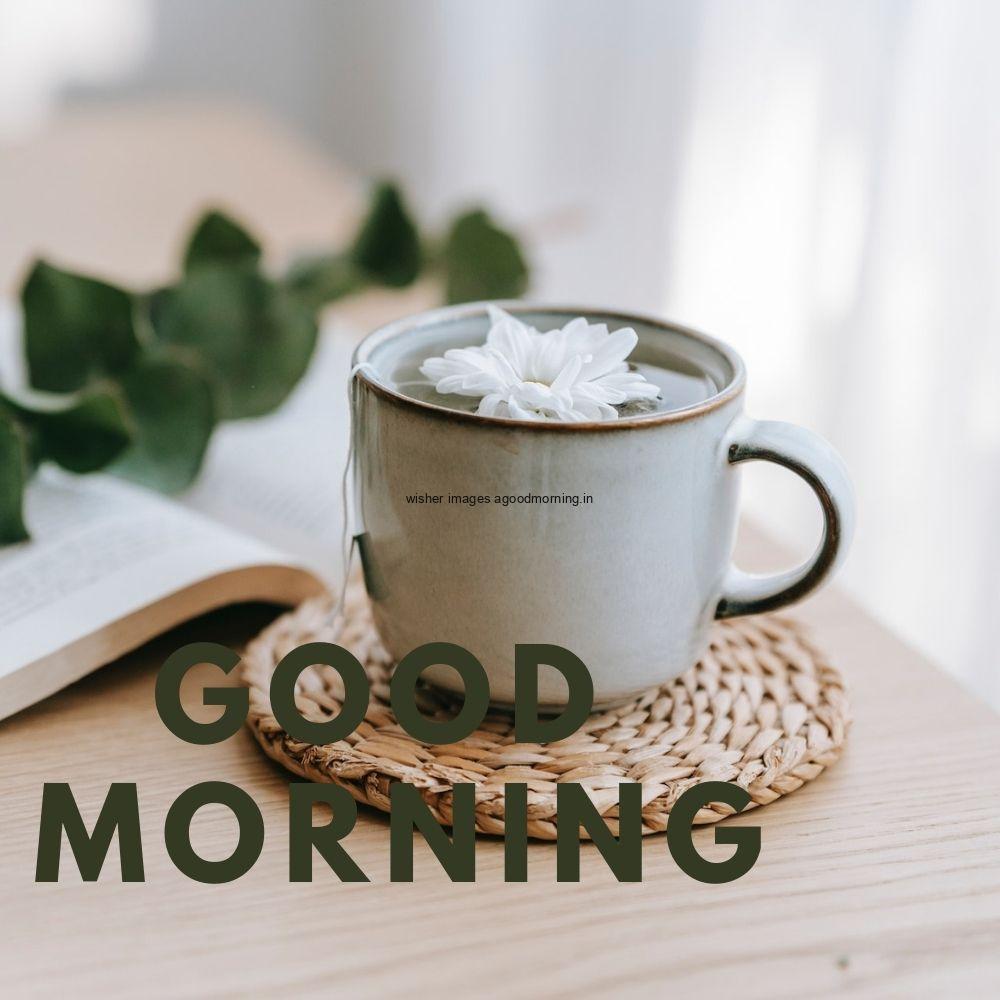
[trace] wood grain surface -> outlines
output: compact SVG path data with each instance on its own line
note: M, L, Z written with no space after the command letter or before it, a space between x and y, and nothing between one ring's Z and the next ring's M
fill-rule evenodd
M0 994L91 996L262 994L380 996L396 993L496 996L640 995L810 997L839 991L866 996L996 995L1000 977L1000 719L833 589L798 610L846 672L855 706L855 726L841 764L787 798L731 822L762 827L762 854L749 875L729 885L703 886L678 871L661 836L645 839L643 883L617 884L592 845L584 845L581 883L556 884L554 845L532 844L527 884L504 884L500 841L478 842L476 884L451 884L425 846L416 844L415 884L388 883L388 828L385 816L365 809L346 845L373 883L340 885L317 858L313 884L288 883L287 775L263 756L246 731L214 747L181 744L158 720L152 699L156 670L167 654L184 642L203 639L239 646L274 615L274 608L236 607L187 624L0 726ZM307 207L313 202L339 213L353 196L344 181L263 123L233 114L222 139L213 113L125 111L100 118L97 143L80 121L38 143L39 176L53 170L51 148L80 154L93 188L72 181L74 199L104 198L101 157L119 159L152 142L164 149L220 142L226 157L254 175L238 185L250 219L286 246L319 228ZM33 883L42 784L67 780L91 823L112 781L135 781L139 790L147 882L122 885L113 852L99 882L84 885L65 850L60 884ZM209 778L231 782L249 791L264 813L267 834L263 854L249 875L230 885L200 886L175 871L161 836L166 809L183 789ZM49 249L64 239L68 257L117 264L146 245L135 235L116 243L120 219L104 229L81 207L97 231L45 231ZM194 845L208 858L226 857L234 844L235 822L223 809L205 808L192 825ZM194 210L211 191L211 179L185 168L182 184L148 231L167 236L181 210ZM776 548L746 529L740 547L748 565L765 568L779 560ZM278 176L296 191L301 212L267 196L266 178ZM12 195L0 156L0 218L16 199L39 204L23 187ZM369 314L407 310L405 298L368 301ZM188 679L184 701L194 707L208 673ZM133 268L149 275L162 267L156 248ZM19 150L16 168L30 181L31 149ZM3 244L5 266L31 249L22 245ZM696 845L711 856L713 830L697 832Z

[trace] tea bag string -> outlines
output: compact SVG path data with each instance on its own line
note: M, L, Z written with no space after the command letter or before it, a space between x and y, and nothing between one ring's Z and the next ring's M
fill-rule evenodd
M352 367L348 378L347 389L349 404L349 444L341 483L342 517L341 551L342 557L342 579L338 598L326 621L336 637L342 627L346 593L357 537L351 529L354 504L351 486L356 455L357 375L362 372L374 381L379 381L379 374L371 363L361 362Z

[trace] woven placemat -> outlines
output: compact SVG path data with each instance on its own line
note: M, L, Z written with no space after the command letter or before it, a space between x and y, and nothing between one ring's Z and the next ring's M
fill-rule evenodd
M618 785L632 780L643 784L643 833L664 831L673 802L689 787L706 780L732 781L748 790L754 807L767 804L812 780L839 758L850 722L849 706L840 674L805 636L801 625L785 617L765 616L716 623L708 652L688 673L618 708L594 714L578 732L566 740L546 745L514 743L510 714L491 711L479 730L460 744L434 747L411 738L398 724L389 705L390 658L379 642L363 588L349 587L341 631L331 629L331 599L313 599L275 621L250 644L244 656L243 679L250 689L249 726L267 754L299 776L342 785L359 801L388 812L390 784L401 780L417 786L439 822L450 823L452 784L476 782L476 828L485 833L503 833L505 782L528 783L528 835L549 841L556 838L556 784L569 780L584 785L611 829L617 834ZM365 721L348 739L319 747L290 737L272 715L268 692L272 670L285 654L304 642L331 640L350 650L366 667L372 695ZM316 666L302 672L296 699L302 715L321 722L339 711L344 692L340 675L330 667ZM429 717L454 715L454 706L425 688L421 708ZM732 808L714 803L699 812L695 822L710 823L732 814Z

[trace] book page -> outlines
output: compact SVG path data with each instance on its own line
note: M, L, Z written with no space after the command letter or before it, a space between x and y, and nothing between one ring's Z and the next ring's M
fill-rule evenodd
M182 497L182 503L295 557L332 584L342 579L342 539L343 525L342 480L347 459L350 421L348 391L351 356L360 336L348 326L330 322L323 327L310 369L280 410L265 417L222 424L214 434L204 468L194 486Z
M265 573L268 568L287 570L288 559L259 541L234 532L182 506L133 485L102 475L75 477L45 467L30 484L26 496L26 516L34 537L28 542L0 548L0 718L41 697L189 616L235 599L278 599L284 596ZM166 609L157 618L156 605L204 581L210 584L180 617ZM40 663L65 651L65 661L57 671L41 671L35 679L12 678L19 672L34 672ZM143 623L132 622L130 647L123 630L112 626L152 607ZM237 587L232 580L213 589L211 584L239 570L248 571ZM289 599L296 599L307 586L288 578ZM89 638L86 651L67 652Z

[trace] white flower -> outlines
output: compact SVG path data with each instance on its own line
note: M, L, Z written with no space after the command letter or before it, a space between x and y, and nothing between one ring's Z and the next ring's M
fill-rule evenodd
M657 399L659 388L637 372L630 371L626 360L639 340L631 327L610 332L605 324L589 324L583 317L571 320L564 328L542 333L494 306L488 307L491 326L484 346L449 349L440 357L428 358L420 367L420 372L435 384L436 392L480 398L478 415L534 420L585 421L619 419L617 407L633 401Z

